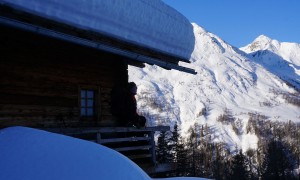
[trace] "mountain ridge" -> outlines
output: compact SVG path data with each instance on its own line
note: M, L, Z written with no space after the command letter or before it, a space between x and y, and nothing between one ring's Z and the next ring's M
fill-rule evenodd
M300 90L300 56L298 52L300 52L300 45L296 43L280 42L276 40L272 40L272 39L265 36L260 36L255 39L252 43L244 47L239 48L248 54L255 62L263 66L272 73L279 77L285 81Z
M220 142L226 142L230 147L237 146L243 149L253 148L257 148L257 136L246 131L246 127L251 114L260 114L273 121L281 121L286 122L290 120L296 122L300 122L299 107L286 101L282 94L294 94L298 92L287 83L287 79L283 80L276 71L271 71L267 68L255 58L255 52L248 52L230 45L217 36L207 31L194 23L195 45L190 64L185 64L185 66L195 69L198 74L192 75L172 70L168 71L155 66L146 65L144 69L129 66L129 79L138 85L138 96L137 96L139 112L147 117L149 125L155 125L160 124L172 126L177 121L181 126L183 136L194 123L202 124L207 124L214 128L214 132L213 141ZM218 118L229 111L235 120L230 124L220 122ZM297 55L290 64L294 61L298 62ZM239 133L234 132L234 128L238 128ZM283 73L287 73L289 69L285 69ZM286 75L288 78L294 77ZM270 66L274 68L279 66Z

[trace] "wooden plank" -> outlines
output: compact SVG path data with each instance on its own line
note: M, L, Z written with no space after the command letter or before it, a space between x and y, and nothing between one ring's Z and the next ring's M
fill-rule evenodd
M139 128L139 129L132 127L97 127L79 128L62 128L64 129L56 128L45 128L43 129L51 132L55 132L72 135L73 134L79 134L98 133L109 133L128 132L146 132L165 131L169 131L171 127L167 126L154 126L156 127L151 127Z
M19 105L11 104L1 104L0 102L0 115L9 115L7 114L14 115L12 114L26 116L32 114L32 115L49 116L55 116L58 114L63 114L76 117L77 116L79 115L79 108L75 106L76 107L71 107L51 106L45 106L45 107L38 105L23 105L17 104Z
M101 133L97 133L96 138L96 143L101 144Z
M35 105L44 107L48 106L65 107L74 107L78 106L78 100L77 98L73 99L75 98L56 97L29 95L12 94L0 93L0 104L6 104L25 105Z
M151 154L140 154L138 155L132 155L128 156L128 158L133 160L136 159L148 158L151 157Z
M168 126L156 126L152 127L138 128L140 129L132 127L106 127L98 128L98 132L104 133L119 132L144 132L161 131L169 131L170 129L170 127Z
M103 73L102 68L96 69L102 73L92 73L87 70L84 70L88 72L86 72L66 70L62 69L58 71L48 67L36 67L36 69L25 67L20 68L19 65L16 64L12 71L8 69L10 68L4 65L0 61L0 69L3 74L6 78L1 78L0 80L2 84L9 85L23 86L30 85L28 86L46 88L53 85L53 88L58 88L66 86L66 87L71 87L77 84L87 84L100 85L104 87L113 87L113 86L119 77L114 74ZM54 87L53 83L58 83ZM113 70L110 71L114 72ZM19 73L22 72L22 74Z
M121 152L125 151L140 150L146 150L151 148L151 145L145 145L143 146L138 146L126 147L114 148L114 150Z
M105 139L101 139L99 143L99 144L114 143L118 142L137 141L149 141L152 139L149 137L129 137L125 138L119 138Z

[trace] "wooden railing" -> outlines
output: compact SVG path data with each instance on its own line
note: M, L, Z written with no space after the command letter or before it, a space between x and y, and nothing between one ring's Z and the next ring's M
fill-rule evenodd
M111 148L123 154L134 161L138 159L149 158L154 166L156 164L155 147L155 140L154 138L155 132L162 132L171 130L169 126L157 126L155 127L147 127L138 129L133 127L102 127L80 128L64 128L54 129L56 128L48 129L43 129L48 131L67 135L96 142L97 143Z

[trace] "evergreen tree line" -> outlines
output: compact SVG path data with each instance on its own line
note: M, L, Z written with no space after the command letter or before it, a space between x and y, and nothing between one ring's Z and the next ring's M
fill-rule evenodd
M283 99L285 99L286 103L292 104L296 106L300 107L300 89L299 89L290 83L286 81L285 82L285 83L296 91L297 92L291 93L290 93L279 91L274 89L270 89L270 92L274 93L274 95L278 95L282 96Z
M187 138L185 140L180 134L179 126L176 123L172 132L161 132L158 137L156 154L158 163L172 163L176 170L164 175L167 177L178 176L202 177L220 180L227 179L237 179L241 180L246 179L296 179L300 180L300 174L294 170L299 168L300 149L300 129L299 125L291 122L284 123L268 121L262 116L253 113L250 118L246 129L248 133L255 133L259 140L257 149L248 149L245 153L238 149L232 154L226 144L213 141L213 130L210 126L196 124L189 129Z

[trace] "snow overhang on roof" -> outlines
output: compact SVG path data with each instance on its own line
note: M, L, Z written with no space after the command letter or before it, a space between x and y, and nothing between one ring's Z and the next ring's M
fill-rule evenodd
M47 25L44 27L40 24L26 22L22 22L22 18L15 20L15 16L7 18L3 18L2 14L1 23L20 27L28 30L39 29L39 33L46 35L52 36L78 43L91 46L103 50L119 54L139 62L153 64L169 69L175 69L189 73L196 74L194 70L177 65L179 61L188 62L191 55L194 49L195 40L192 25L185 17L159 0L140 0L128 1L106 0L42 0L0 0L1 7L8 7L25 13L31 15L49 20L53 24L60 25L65 28L70 26L69 31L65 30L62 32L54 28L49 30ZM81 33L80 38L72 33L72 27ZM89 34L88 37L92 36L94 38L84 38L85 34Z

